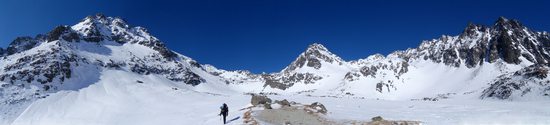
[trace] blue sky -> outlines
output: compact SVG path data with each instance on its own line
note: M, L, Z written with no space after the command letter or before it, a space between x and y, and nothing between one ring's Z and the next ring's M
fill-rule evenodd
M496 1L482 1L478 0L466 1L447 0L443 1L395 1L389 0L369 1L365 0L325 1L314 0L310 1L294 0L213 0L179 1L153 0L149 1L129 0L125 1L117 0L1 0L0 5L0 47L5 48L16 36L34 36L41 33L45 33L59 25L73 25L88 15L102 13L108 16L116 16L124 18L130 25L145 27L155 36L167 44L169 48L192 58L204 64L212 64L219 68L231 70L242 69L250 70L257 73L264 72L278 72L292 61L310 44L315 42L323 44L334 53L346 60L353 60L366 57L376 53L387 54L397 50L415 47L423 40L434 39L444 35L458 35L470 21L477 24L491 25L500 16L519 20L525 25L535 30L542 31L550 31L550 1L508 1L502 0Z

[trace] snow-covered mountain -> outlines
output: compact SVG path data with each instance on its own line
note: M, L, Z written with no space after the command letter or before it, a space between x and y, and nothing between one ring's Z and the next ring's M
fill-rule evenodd
M495 86L493 82L503 75L518 71L536 65L548 63L550 57L549 53L550 41L548 32L536 32L527 28L517 21L500 17L493 26L488 26L469 24L459 36L442 36L441 38L422 42L419 47L395 52L385 56L378 54L370 56L364 59L345 61L330 52L320 44L313 44L293 62L289 66L279 73L264 75L265 85L275 88L298 93L307 93L320 96L327 95L361 96L374 98L397 99L406 99L428 97L438 97L442 95L472 98L486 98L488 89ZM535 88L543 90L533 94L547 99L550 92L546 88ZM492 94L487 97L503 97ZM547 85L541 85L541 87L547 87ZM527 94L531 91L523 91Z
M546 32L531 31L516 20L511 20L501 17L491 26L469 24L459 36L447 36L422 42L419 47L395 52L388 55L375 54L363 59L347 61L332 53L323 45L315 43L311 45L292 62L280 72L265 74L255 74L245 70L228 71L206 64L201 64L190 58L169 49L160 40L149 34L145 28L129 26L124 19L99 15L89 16L73 26L59 26L48 33L30 37L18 37L5 49L0 49L0 86L0 120L9 123L35 101L63 91L78 91L93 84L106 83L105 79L114 79L109 75L125 74L125 80L133 80L137 84L149 81L159 81L168 82L176 88L184 88L197 92L212 94L237 93L273 93L285 95L297 95L341 97L345 96L356 97L377 98L389 100L405 100L425 98L436 99L452 98L483 99L487 98L516 100L545 99L550 98L550 80L547 76L550 58L550 35Z
M371 98L396 99L437 98L452 96L471 99L502 97L493 94L486 98L488 90L484 90L494 87L493 83L503 75L512 73L534 65L548 63L550 40L547 32L538 32L530 30L517 21L500 17L493 26L484 26L470 23L461 34L454 36L443 36L438 39L423 41L419 47L408 49L404 51L397 51L386 56L378 54L372 55L364 59L345 61L336 55L331 53L326 47L316 43L311 45L288 66L280 72L269 74L261 74L261 77L248 73L241 78L253 81L264 85L261 91L292 94L304 94L320 96L357 96ZM549 91L545 90L546 85L542 85L543 91L537 91L536 95L547 99Z
M7 114L16 114L33 101L40 98L46 98L49 94L64 90L79 90L99 81L104 70L121 70L145 75L152 74L160 75L172 81L195 86L207 82L212 84L223 83L223 80L205 71L200 64L193 60L170 50L159 40L151 35L143 27L131 27L120 18L106 17L102 15L96 15L87 17L77 24L72 26L59 26L45 35L38 35L34 37L20 37L13 41L2 55L0 78L1 83L0 94L0 110ZM136 77L136 82L142 82Z

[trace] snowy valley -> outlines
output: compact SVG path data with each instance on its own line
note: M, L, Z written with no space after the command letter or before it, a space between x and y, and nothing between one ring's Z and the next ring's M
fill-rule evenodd
M218 113L220 104L227 103L230 107L229 118L236 118L231 124L252 124L251 119L260 124L284 124L288 121L271 121L261 117L260 108L251 105L251 95L264 95L275 100L288 100L303 104L322 103L329 112L317 116L330 121L324 124L349 124L370 122L372 117L381 116L385 119L418 121L422 124L550 124L550 79L548 75L550 59L550 35L546 32L532 31L518 21L501 17L491 26L468 24L462 33L456 36L443 36L437 39L423 41L418 47L392 53L388 55L375 54L359 60L345 60L330 52L328 48L318 43L313 43L291 63L279 72L263 74L255 74L245 70L229 71L198 62L189 57L171 50L144 28L130 26L124 19L97 14L85 18L73 26L59 26L47 33L31 37L18 37L5 49L0 49L0 124L13 125L49 124L60 125L113 125L126 124L139 125L162 124L166 125L187 124L222 124ZM249 110L251 118L244 118ZM273 103L275 109L279 104Z

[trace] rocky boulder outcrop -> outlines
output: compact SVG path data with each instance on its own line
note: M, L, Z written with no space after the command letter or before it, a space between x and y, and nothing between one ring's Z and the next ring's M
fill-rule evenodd
M251 97L252 95L251 99L251 103L254 107L255 106L263 104L271 104L272 102L272 100L266 96L264 95L252 94Z
M290 107L291 105L291 104L288 100L284 99L280 101L279 100L275 100L275 102L273 103L278 104L284 107Z
M309 105L305 105L305 108L304 109L309 112L313 113L317 113L326 114L328 111L324 105L318 102L315 102Z

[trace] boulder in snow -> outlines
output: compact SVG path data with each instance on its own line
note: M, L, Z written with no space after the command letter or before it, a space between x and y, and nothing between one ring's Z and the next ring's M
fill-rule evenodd
M271 104L272 100L271 99L264 95L262 95L252 94L251 103L251 104L255 106L261 104Z

